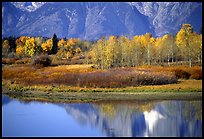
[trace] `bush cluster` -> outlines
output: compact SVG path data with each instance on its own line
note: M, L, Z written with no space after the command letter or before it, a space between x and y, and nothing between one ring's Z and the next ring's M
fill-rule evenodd
M33 65L40 65L46 67L46 66L50 66L52 61L53 60L49 57L51 56L46 55L39 55L41 56L37 56L33 59L32 64Z
M180 69L176 69L175 71L174 69L175 75L179 80L179 78L186 79L190 79L188 78L192 75L186 71Z
M19 58L2 58L2 64L14 64L18 59Z
M148 85L159 85L163 84L176 83L177 81L177 77L176 79L175 75L170 72L165 72L143 71L139 71L124 69L115 69L111 70L107 70L103 71L98 70L94 72L76 73L67 72L65 73L49 73L49 77L45 80L44 78L32 79L28 82L31 84L48 84L52 83L61 84L72 86L87 87L92 87L109 88L133 86Z

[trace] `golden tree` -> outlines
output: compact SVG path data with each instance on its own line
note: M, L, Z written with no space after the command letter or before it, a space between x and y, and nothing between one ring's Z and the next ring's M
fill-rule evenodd
M18 46L16 49L16 55L19 56L19 57L24 55L24 50L23 46Z
M172 35L168 34L167 34L162 37L163 52L165 56L166 57L167 57L168 66L170 64L169 62L171 57L172 61L173 63L174 55L175 54L177 50L177 46L176 46L174 37Z
M80 54L82 51L79 47L75 50L77 54Z
M24 48L25 52L25 55L30 56L34 56L35 53L37 49L37 45L35 44L35 40L33 36L32 38L26 39Z
M191 67L192 63L192 51L194 48L192 44L191 46L191 42L193 39L193 29L190 24L183 24L182 27L178 33L177 32L176 39L176 43L179 48L181 52L181 56L182 56L184 60L186 56L186 60L187 58L189 62L189 67Z
M9 42L8 40L4 40L2 46L3 46L2 51L2 55L3 55L7 56L9 52L10 47Z
M51 51L52 47L52 37L50 40L49 38L46 42L42 43L41 48L42 46L43 53L49 53Z
M64 39L61 39L58 43L58 47L59 49L64 47L67 43Z

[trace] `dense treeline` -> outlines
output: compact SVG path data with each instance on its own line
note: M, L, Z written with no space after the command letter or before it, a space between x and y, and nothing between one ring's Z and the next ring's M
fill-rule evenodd
M192 64L197 64L202 65L202 34L196 34L193 30L190 24L183 24L181 30L174 36L170 34L167 34L161 37L155 38L149 33L143 35L137 36L133 36L132 38L128 38L124 36L117 37L115 36L111 36L108 38L103 37L94 43L89 41L84 41L77 39L70 38L67 40L66 38L58 39L55 33L52 38L35 37L23 36L17 38L11 37L3 39L2 44L3 47L2 52L2 57L32 57L41 54L50 54L54 55L59 59L64 59L68 60L72 59L77 56L83 59L85 63L92 63L97 64L98 68L105 69L109 69L113 67L118 67L146 65L163 65L167 63L169 66L171 63L184 62L188 62L189 66L192 66Z
M147 33L144 35L138 36L134 36L131 40L124 36L118 37L114 36L110 36L107 40L103 38L97 41L93 46L92 50L89 52L92 57L93 63L95 63L102 69L108 69L112 67L130 66L149 65L162 65L167 62L169 66L171 62L188 61L190 67L194 63L202 64L202 34L199 35L194 32L190 24L184 24L179 32L174 36L167 34L161 37L157 38L152 37L151 33Z
M74 57L72 56L79 54L83 51L84 52L89 50L91 46L91 42L87 41L83 41L79 39L75 39L71 38L67 41L66 38L60 39L58 39L56 34L54 34L52 38L37 37L21 36L17 38L14 37L4 38L2 42L3 49L2 54L3 57L13 58L16 57L18 58L31 57L42 54L56 55L58 58L63 59L69 59ZM14 39L14 44L13 42Z

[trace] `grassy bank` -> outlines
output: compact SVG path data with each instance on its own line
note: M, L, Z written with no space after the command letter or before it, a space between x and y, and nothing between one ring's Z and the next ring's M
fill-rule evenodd
M16 84L4 83L3 86L3 93L15 98L20 98L26 100L33 100L61 102L79 102L113 100L202 100L202 80L181 80L176 84L167 85L147 86L134 87L118 88L86 88L63 86L56 87L50 86L24 86Z
M54 101L69 102L99 101L110 100L167 100L171 99L190 100L198 100L202 99L202 80L196 80L190 77L197 77L202 75L201 67L183 68L185 67L148 67L126 68L107 70L102 71L94 68L90 65L68 65L48 67L33 67L28 64L10 65L3 66L2 93L10 96L28 100ZM182 69L184 69L190 74L185 74L178 72L181 77L187 75L191 79L179 79L175 81L173 74ZM86 84L88 80L90 84Z

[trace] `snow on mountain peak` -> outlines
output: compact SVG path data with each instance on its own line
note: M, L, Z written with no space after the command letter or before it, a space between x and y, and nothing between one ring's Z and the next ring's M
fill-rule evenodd
M47 2L11 2L15 7L20 9L24 11L32 12L36 10L46 3Z
M148 16L151 25L152 24L153 25L157 34L157 36L160 36L177 29L181 24L182 23L186 22L186 18L187 20L189 16L191 16L193 11L194 11L201 6L202 9L202 3L188 2L130 2L129 4L136 7L139 12L144 15Z

